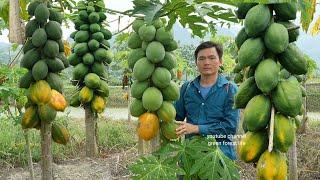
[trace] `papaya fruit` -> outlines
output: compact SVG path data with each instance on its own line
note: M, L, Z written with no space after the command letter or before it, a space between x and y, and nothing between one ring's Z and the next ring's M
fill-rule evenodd
M245 17L244 25L245 27L245 31L249 37L256 37L258 36L265 31L269 24L271 20L271 13L267 5L263 4L258 4L250 9L247 13Z
M259 89L264 93L268 93L278 85L280 69L277 63L272 59L265 59L259 63L255 71L254 75L256 84Z
M56 110L52 108L52 107L47 104L43 105L39 105L37 111L39 117L41 121L50 122L51 122L55 119L57 114Z
M133 100L130 106L130 112L132 116L137 117L138 117L147 111L143 106L142 100L138 99L133 99Z
M23 129L24 128L32 128L36 126L39 122L40 120L37 113L37 107L35 106L31 106L29 107L28 107L22 117L21 124Z
M259 94L260 94L260 91L257 86L255 82L255 78L253 77L249 77L251 78L246 79L240 86L238 91L235 96L234 104L235 108L245 108L250 99Z
M163 102L163 98L162 94L160 90L154 87L148 87L144 92L142 97L143 107L148 110L151 111L157 111L161 106Z
M292 145L295 138L295 123L292 119L285 116L279 113L275 115L274 126L274 135L273 140L274 144L274 148L279 150L284 153L288 151L288 150Z
M70 134L68 130L65 126L62 125L57 123L54 123L52 124L51 133L53 141L59 144L65 145L69 142L70 136Z
M40 80L30 86L29 93L30 98L32 102L38 105L40 105L45 104L49 102L51 98L51 88L47 82L43 80Z
M93 111L94 112L98 113L102 113L105 110L106 106L106 101L103 97L99 96L95 96L91 102L91 107Z
M303 54L295 44L291 43L290 43L285 51L281 53L277 56L280 63L286 70L293 74L297 74L298 75L307 73L307 62L305 59Z
M268 145L268 135L266 131L264 131L252 132L248 131L241 140L240 143L237 148L237 151L240 159L247 163L252 162L257 162L259 159L262 153L267 149Z
M262 95L257 95L252 98L248 103L244 111L243 121L244 121L249 131L256 131L265 129L269 122L271 115L271 102L268 96Z
M92 90L89 88L85 86L80 90L79 97L80 102L85 103L87 103L91 101L93 97L93 90Z
M257 173L258 179L270 179L285 180L287 177L287 168L286 157L282 154L279 152L275 150L275 151L268 152L270 151L265 151L261 156L257 164Z
M157 111L157 116L158 114L159 119L165 122L169 122L176 118L176 112L175 108L171 102L163 101L162 105L161 106Z
M283 80L278 83L277 87L273 90L271 95L273 103L277 111L284 115L294 117L299 114L301 108L302 102L302 94L301 89L297 81L295 82L291 80L287 79L289 80Z
M164 137L168 139L168 140L177 139L178 137L176 133L176 129L179 127L178 124L177 124L172 120L168 122L162 122L161 125L161 132L164 136Z
M49 104L51 107L57 111L61 111L63 112L67 106L67 102L65 98L62 94L57 91L53 89L52 88L51 94L51 98Z
M148 141L155 137L157 134L159 130L159 121L158 117L155 114L147 112L139 116L139 121L137 130L138 132L138 136L142 139L146 141Z

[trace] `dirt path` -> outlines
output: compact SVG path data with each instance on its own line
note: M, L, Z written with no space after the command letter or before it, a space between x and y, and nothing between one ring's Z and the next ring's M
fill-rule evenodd
M119 120L128 119L128 109L126 108L106 108L102 115L103 116L108 119ZM60 116L64 115L65 114L69 114L67 115L71 118L75 118L84 117L85 115L84 109L82 108L78 108L68 107L68 108L65 112L57 114ZM138 119L136 118L131 116L131 119Z
M109 156L105 158L100 158L94 159L86 158L72 159L65 161L53 165L54 177L55 180L100 180L119 179L124 180L129 179L129 173L126 167L129 162L129 159L133 158L134 160L135 153L117 153ZM4 173L0 175L0 180L26 180L30 179L28 170L25 168L15 168L13 169L9 169ZM41 174L40 163L34 164L35 176L35 180L41 180Z

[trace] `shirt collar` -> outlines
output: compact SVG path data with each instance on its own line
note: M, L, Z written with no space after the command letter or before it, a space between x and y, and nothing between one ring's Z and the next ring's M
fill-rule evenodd
M217 85L218 87L222 87L224 85L228 83L228 81L223 75L219 74L218 73L218 77L217 81L213 86ZM198 76L190 83L194 84L195 87L199 89L200 89L200 78L201 76L200 75Z

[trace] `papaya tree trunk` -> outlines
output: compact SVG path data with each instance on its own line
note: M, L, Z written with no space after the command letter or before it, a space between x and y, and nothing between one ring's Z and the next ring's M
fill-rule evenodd
M51 141L51 128L52 124L44 121L42 121L41 124L41 160L42 178L44 180L51 180L53 179L52 164Z
M139 138L138 139L138 155L140 156L144 155L144 143L143 139Z
M128 121L131 121L131 114L130 110L131 102L131 88L129 83L127 90L128 98Z
M20 17L20 9L19 0L10 0L9 3L9 40L12 44L13 43L23 44L25 40L25 36L24 29L25 27L21 18Z
M307 112L308 111L307 107L307 103L308 99L307 98L307 94L306 97L303 98L303 102L304 110L302 119L300 127L298 130L299 135L300 134L302 134L306 133L307 123L308 119ZM307 91L306 87L306 83L304 81L303 87L304 85L305 90Z
M97 152L100 152L98 145L99 144L99 140L98 125L98 117L95 116L95 135L97 147Z
M296 137L295 139L291 148L290 147L289 156L289 179L292 180L298 180L297 163L297 152L296 141Z
M97 152L97 144L95 132L96 132L95 127L96 123L96 119L90 107L91 106L85 106L85 117L86 135L86 156L92 158L93 158L96 156Z
M160 132L158 132L156 136L151 140L151 153L152 153L158 150L160 146Z
M26 155L28 159L28 165L29 169L30 177L31 180L34 180L34 169L33 165L32 156L30 148L29 135L29 131L27 129L23 130L23 131L26 144L25 146L26 150Z

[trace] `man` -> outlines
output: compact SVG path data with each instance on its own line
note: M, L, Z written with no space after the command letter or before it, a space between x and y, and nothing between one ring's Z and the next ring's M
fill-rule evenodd
M185 134L187 139L188 138L194 135L199 135L206 136L211 135L216 138L217 143L224 154L234 161L236 159L236 155L233 143L231 138L236 132L239 116L239 110L233 108L234 96L237 91L237 87L235 84L231 83L222 75L218 73L220 67L223 63L222 57L223 53L223 49L221 45L208 41L200 44L196 49L194 54L196 61L196 65L200 75L192 81L184 83L181 88L179 100L175 102L175 107L177 112L176 119L180 125L176 130L176 134L180 136ZM186 118L186 122L182 122Z

